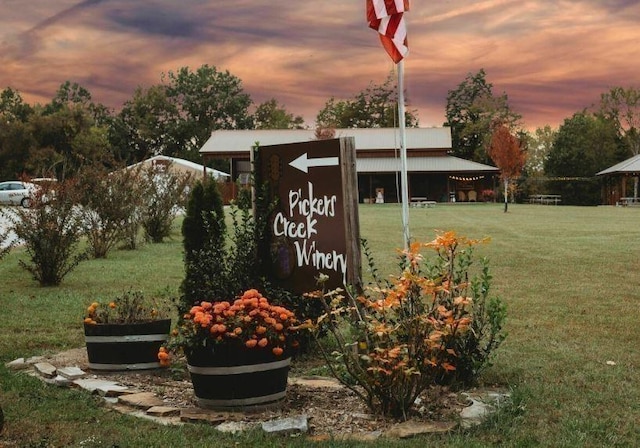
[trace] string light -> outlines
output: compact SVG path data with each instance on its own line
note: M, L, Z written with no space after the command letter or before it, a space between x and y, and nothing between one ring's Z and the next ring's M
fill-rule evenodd
M484 178L485 176L464 177L456 176L449 176L449 179L460 181L476 181Z

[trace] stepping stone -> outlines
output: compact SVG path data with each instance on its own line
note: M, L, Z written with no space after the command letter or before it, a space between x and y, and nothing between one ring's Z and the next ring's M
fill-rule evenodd
M309 429L308 424L308 417L305 415L298 416L267 421L262 423L262 430L271 434L275 433L282 434L303 433L307 433Z
M25 360L25 363L32 365L45 360L46 359L42 356L34 356Z
M37 362L34 366L36 372L41 376L45 378L54 378L56 375L56 367L49 363L45 362Z
M78 367L65 367L57 370L58 375L62 376L70 380L80 379L88 374Z
M166 406L154 406L146 410L146 414L158 417L166 417L179 416L181 412L181 408Z
M385 433L385 436L394 437L402 439L413 437L423 434L440 433L445 433L453 430L458 425L454 422L419 422L407 421L395 425Z
M220 424L216 426L216 430L225 433L235 434L241 432L251 429L253 425L247 422L226 422Z
M59 374L51 381L57 386L63 387L67 387L71 385L71 380Z
M90 378L84 378L82 379L78 379L73 381L73 385L74 384L92 393L98 393L104 396L110 393L127 390L127 388L118 384L116 382Z
M155 406L164 406L164 401L151 392L142 392L140 393L124 395L119 397L119 402L134 407L146 410Z
M21 358L16 359L5 364L6 367L13 370L23 370L27 368L32 364L25 363L25 358L21 357Z
M190 422L194 423L201 422L199 423L219 424L227 421L229 415L222 413L216 412L198 408L187 408L185 409L181 409L180 416L180 420L183 422Z
M289 384L293 384L311 388L325 388L340 389L345 387L337 380L332 378L323 377L317 376L319 377L290 377L288 381Z

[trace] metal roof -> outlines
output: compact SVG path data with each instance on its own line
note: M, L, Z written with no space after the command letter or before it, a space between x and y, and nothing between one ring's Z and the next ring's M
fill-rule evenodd
M498 168L459 158L451 156L440 156L436 157L407 157L407 172L445 172L449 173L476 172L495 173L500 172ZM358 173L369 173L396 172L400 171L401 163L400 158L389 158L368 157L356 159L356 169Z
M247 152L257 143L262 146L302 142L316 140L315 130L220 130L212 132L211 136L200 150L200 154L221 152L230 153L234 152L243 153ZM385 150L400 148L399 128L355 128L353 129L335 129L335 138L344 137L354 137L356 150ZM405 128L407 149L451 149L451 138L450 127L433 127L431 128Z
M629 174L640 173L640 154L634 156L615 165L611 167L596 173L596 175L617 174Z

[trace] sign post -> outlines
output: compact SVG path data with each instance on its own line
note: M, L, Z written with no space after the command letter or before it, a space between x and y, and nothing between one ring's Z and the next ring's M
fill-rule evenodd
M351 137L345 138L258 147L258 165L259 181L267 183L270 199L275 201L275 207L269 219L269 255L273 272L285 288L298 293L308 292L318 288L317 279L320 273L329 276L325 286L331 289L348 285L361 288L361 263L356 169L355 164L355 140Z

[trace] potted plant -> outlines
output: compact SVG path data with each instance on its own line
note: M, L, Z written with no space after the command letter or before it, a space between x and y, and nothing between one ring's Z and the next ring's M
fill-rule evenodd
M232 301L202 301L193 307L184 315L169 344L159 350L158 359L162 365L169 365L170 351L181 351L186 357L188 368L199 406L219 410L253 409L277 405L285 396L292 351L297 345L295 335L297 321L294 313L284 307L273 304L256 289L249 289Z
M159 368L160 364L157 358L158 349L167 341L171 325L171 319L166 317L166 313L161 311L161 307L156 299L145 297L142 292L128 291L106 303L94 302L87 308L84 323L84 330L89 364L89 368L96 370L135 370Z

